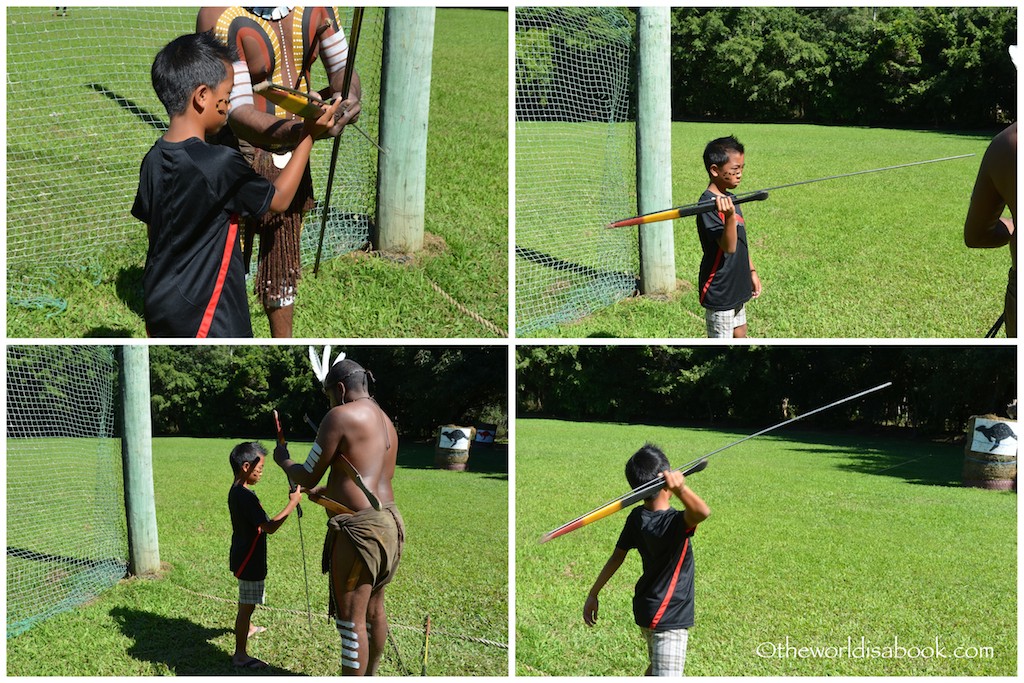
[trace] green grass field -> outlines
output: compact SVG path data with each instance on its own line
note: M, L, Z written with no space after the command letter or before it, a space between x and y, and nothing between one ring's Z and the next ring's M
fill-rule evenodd
M901 438L788 431L748 442L711 459L708 468L687 481L713 511L694 537L696 622L689 635L687 675L849 675L1014 675L1017 669L1017 495L959 487L962 447ZM622 473L625 460L648 439L663 447L675 467L747 434L713 430L518 419L516 442L516 672L520 675L641 675L647 665L646 649L631 612L632 589L642 567L634 551L601 593L599 622L590 630L582 622L582 607L592 584L611 552L627 515L624 511L540 546L537 539L548 531L630 490ZM947 657L918 658L758 657L760 643L787 643L796 647L856 647L864 638L869 647L929 647L938 640ZM954 658L957 647L991 648L992 657Z
M392 260L358 252L327 261L316 279L306 267L295 312L295 337L496 337L500 334L465 312L470 311L503 331L508 322L508 71L507 12L443 9L436 12L427 157L425 248L412 259ZM69 155L87 171L46 181L35 196L41 205L55 185L76 198L73 204L44 216L47 231L55 234L61 251L74 242L109 241L109 235L95 235L95 226L112 212L124 215L124 235L93 258L66 257L69 267L60 269L50 295L67 301L67 311L51 317L52 310L7 306L8 337L144 337L141 282L145 253L144 228L128 215L142 155L159 133L75 80L72 91L85 93L78 102L111 109L111 116L127 119L118 135L121 146L142 151L109 163L96 161L102 156L93 146L108 150L112 141L90 130L69 141L61 122L70 114L58 105L33 127L37 137L20 140L8 150L12 159L62 160ZM28 37L22 24L54 22L50 8L24 9L17 15L18 31L9 31L8 57L13 69L46 38ZM99 48L83 56L91 70L121 78L126 71L148 72L151 54L112 55ZM8 215L9 253L38 236L35 229L23 238L11 226L35 224L32 205ZM249 295L255 336L269 337L269 328L258 302ZM95 202L96 187L116 184L122 190L116 206ZM132 96L142 108L163 120L167 117L149 90ZM15 79L8 93L18 101L35 93L33 80ZM82 22L82 32L94 31L86 13L72 10L66 22ZM36 191L32 181L14 174L8 186ZM366 93L367 107L376 107L376 93ZM165 27L169 38L183 30L177 25ZM324 182L315 181L317 197L322 198ZM23 277L20 270L8 274L14 282ZM329 155L330 145L325 143L319 153Z
M162 579L127 579L86 605L50 619L7 642L7 675L91 676L188 675L232 674L233 627L238 587L226 564L231 529L225 500L232 478L226 455L240 439L154 439L154 478L161 559L167 570ZM434 624L429 643L428 674L437 676L506 675L508 671L508 496L507 454L503 447L472 452L469 473L434 470L432 446L403 443L394 482L397 500L407 525L407 542L398 574L387 590L387 606L394 640L385 653L381 675L421 673L424 618L429 614ZM250 653L271 663L270 674L340 675L340 645L336 629L326 618L327 582L319 570L325 518L320 508L307 501L302 526L314 621L312 638L307 620L299 528L293 516L269 541L268 605L257 609L254 622L269 629L250 640ZM271 463L254 489L269 514L276 514L287 502L287 485L281 470ZM292 443L292 452L306 452L310 443ZM17 515L16 502L12 499L8 516Z
M1003 250L968 250L962 242L963 223L979 162L992 135L803 125L674 123L672 127L673 202L677 205L694 203L708 183L700 157L707 140L734 133L746 146L746 168L738 193L824 176L975 152L976 157L783 189L771 194L767 201L743 205L751 252L764 287L761 298L748 304L749 335L764 338L921 337L982 337L1000 314L1010 256ZM693 217L674 221L675 259L679 291L667 301L644 297L627 300L572 323L536 332L531 336L581 337L696 338L705 336L703 314L695 289L701 254ZM595 225L580 241L600 239L601 225ZM576 195L569 187L566 202ZM572 261L572 253L556 255Z

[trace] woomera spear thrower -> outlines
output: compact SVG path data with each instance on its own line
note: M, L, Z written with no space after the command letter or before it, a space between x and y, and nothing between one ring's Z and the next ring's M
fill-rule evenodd
M643 500L664 486L664 479L660 476L625 494L543 535L539 542L543 543L575 530L603 518ZM890 386L892 382L885 383L838 400L744 437L708 453L672 471L681 471L686 476L701 471L706 467L708 458L716 454L754 438L765 434L802 419Z
M842 178L952 160L976 156L972 153L922 161L913 162L891 166L835 175L780 185L734 196L733 203L738 204L746 202L766 200L769 196L769 192L781 189ZM606 227L610 229L675 219L710 212L716 209L715 201L711 200L651 213L609 223Z

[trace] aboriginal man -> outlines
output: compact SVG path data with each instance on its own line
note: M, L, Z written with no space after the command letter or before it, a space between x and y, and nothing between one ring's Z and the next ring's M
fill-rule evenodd
M220 41L236 48L240 60L233 64L235 77L230 99L229 131L240 140L238 146L257 172L273 182L298 141L304 122L253 92L252 86L266 80L294 89L309 89L311 63L319 57L326 70L330 85L318 94L325 99L341 92L345 77L348 45L334 8L324 7L312 8L282 6L278 7L205 7L198 12L196 32L212 31ZM255 234L260 235L255 291L268 317L272 337L292 337L294 306L301 268L300 235L304 214L314 206L311 175L308 165L292 204L284 212L246 224L245 251L250 255ZM339 108L345 112L328 132L330 136L340 135L345 125L359 119L361 88L358 74L353 71L349 96Z
M323 379L323 389L332 406L321 423L314 445L303 464L291 460L286 446L278 446L273 456L292 481L308 491L309 498L330 510L323 556L323 572L328 573L331 599L329 607L341 639L343 675L375 675L387 638L388 627L384 604L385 586L394 578L404 543L404 524L395 504L392 484L398 448L397 433L391 420L369 393L370 373L353 360L336 360ZM378 500L382 510L374 510L372 500L364 490ZM317 486L325 473L329 475L326 486Z

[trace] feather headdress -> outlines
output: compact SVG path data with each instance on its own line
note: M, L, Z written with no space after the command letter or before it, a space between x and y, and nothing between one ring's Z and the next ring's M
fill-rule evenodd
M347 355L341 351L332 363L330 360L331 345L325 345L322 353L322 357L318 357L313 345L308 347L309 356L314 374L322 385L331 368L335 364L345 359Z

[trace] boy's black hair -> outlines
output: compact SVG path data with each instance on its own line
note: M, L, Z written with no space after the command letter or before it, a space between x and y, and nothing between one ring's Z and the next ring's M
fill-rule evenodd
M704 165L710 176L710 169L712 165L723 166L729 159L729 154L732 152L744 154L744 145L734 136L727 136L710 141L706 146L703 155Z
M339 382L343 383L347 391L354 389L369 389L369 381L375 381L372 374L355 361L347 358L332 366L324 380L324 387L333 387Z
M662 450L651 443L647 443L636 452L627 462L625 468L625 475L629 484L634 489L655 479L663 472L670 469L669 460ZM648 500L657 495L660 489L648 496Z
M243 463L250 463L258 461L260 457L266 458L267 452L264 446L260 443L255 441L241 443L235 446L229 455L229 459L233 472L237 476L241 471Z
M226 65L236 61L236 52L215 38L211 30L203 33L183 35L171 41L156 55L151 70L152 86L171 118L184 113L194 91L203 84L213 89L227 77Z

